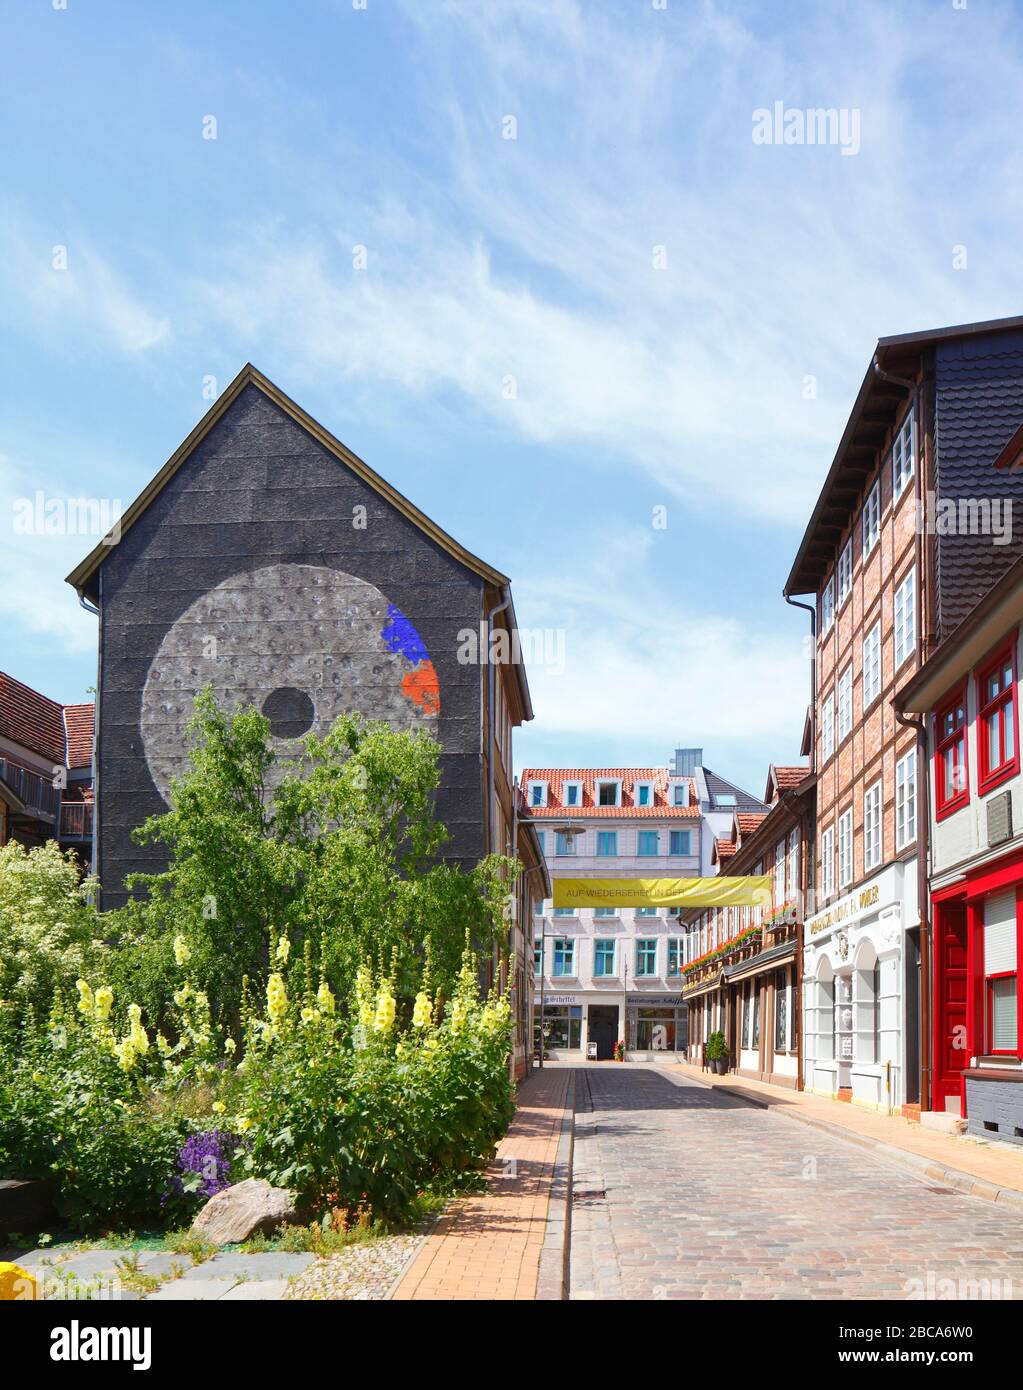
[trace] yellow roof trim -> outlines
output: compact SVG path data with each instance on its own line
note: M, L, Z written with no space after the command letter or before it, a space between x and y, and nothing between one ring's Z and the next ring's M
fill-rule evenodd
M254 385L322 445L450 555L490 584L504 589L510 582L508 578L467 550L393 487L251 364L247 363L149 483L124 512L119 521L120 536L125 535L172 478L248 384ZM65 579L80 594L118 542L111 531Z

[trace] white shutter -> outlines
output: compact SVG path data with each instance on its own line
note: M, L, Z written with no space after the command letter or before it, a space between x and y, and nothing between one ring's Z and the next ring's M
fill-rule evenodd
M1017 967L1016 898L1014 889L1009 892L987 897L984 904L984 971L987 976L1015 971Z

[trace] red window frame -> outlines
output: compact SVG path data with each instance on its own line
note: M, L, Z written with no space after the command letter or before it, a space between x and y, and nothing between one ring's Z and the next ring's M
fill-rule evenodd
M965 682L937 707L934 716L934 778L936 819L941 820L968 804L970 797L969 774L967 686ZM959 740L962 745L962 759L961 763L963 786L959 791L946 796L944 770L945 753ZM962 705L963 713L962 723L950 734L942 736L941 730L946 715L958 705Z
M1017 668L1016 655L1017 633L1013 633L977 670L976 682L977 690L978 792L982 795L1020 772L1017 688ZM1005 757L1005 719L1001 725L1001 744L1002 758L992 767L989 758L988 719L1002 710L1008 704L1012 705L1011 724L1013 752L1011 757ZM1000 672L1007 665L1011 671L1011 682L992 698L986 698L986 682L995 671Z

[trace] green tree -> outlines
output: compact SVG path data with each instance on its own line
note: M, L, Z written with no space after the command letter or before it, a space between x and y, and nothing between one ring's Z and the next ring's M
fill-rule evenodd
M127 886L145 895L118 914L127 950L120 984L148 1006L152 1019L167 993L167 936L184 934L193 953L192 975L203 983L219 1017L237 1015L241 974L262 978L269 966L267 943L286 935L294 948L309 951L314 972L325 972L343 999L350 994L361 959L379 969L394 962L398 995L411 996L429 937L434 986L448 989L457 975L467 930L479 949L506 938L505 908L515 869L513 861L492 855L468 871L437 859L448 833L434 815L440 746L422 731L398 732L354 714L341 717L325 737L306 736L300 758L279 764L271 744L269 721L252 707L229 716L206 690L198 696L190 731L195 744L189 772L173 786L171 811L150 819L134 833L138 844L165 844L171 859L164 873L132 875Z

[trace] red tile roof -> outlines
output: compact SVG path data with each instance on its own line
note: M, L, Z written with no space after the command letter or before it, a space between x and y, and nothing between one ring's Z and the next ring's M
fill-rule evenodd
M89 767L92 759L93 704L81 704L64 707L5 673L0 672L0 735L47 758L52 764L73 767Z
M754 833L766 818L766 812L737 812L736 819L739 829L740 838L748 837Z
M735 854L737 847L735 839L720 837L715 840L714 851L714 856L720 861L731 857Z
M698 818L699 812L693 781L689 778L671 778L672 782L683 781L689 784L689 806L681 807L670 804L669 775L664 767L631 767L627 768L526 768L519 781L523 792L527 793L529 781L547 782L547 806L541 807L529 806L527 794L525 812L533 817L611 817ZM598 805L596 784L602 781L621 781L621 804L615 807ZM634 805L633 786L637 781L653 783L653 803L648 806ZM565 781L582 783L582 805L566 806L562 798L562 788Z
M81 704L64 706L64 721L66 732L67 758L67 766L71 769L90 767L93 759L94 703Z
M809 767L805 765L778 765L770 764L765 800L769 803L774 800L776 795L797 788L809 774Z

